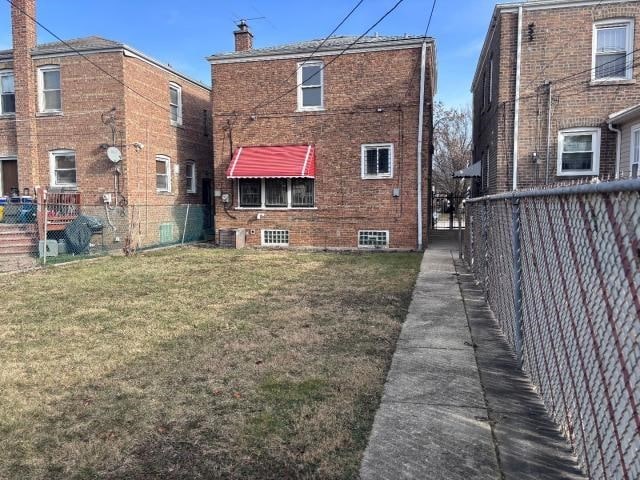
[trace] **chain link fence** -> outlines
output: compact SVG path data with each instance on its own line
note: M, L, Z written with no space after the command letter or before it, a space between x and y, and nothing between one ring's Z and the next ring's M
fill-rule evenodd
M551 414L573 447L585 473L592 479L619 479L632 480L640 478L640 269L640 180L626 180L599 184L506 194L470 200L466 203L467 231L465 239L465 256L518 360L529 375Z
M0 202L0 272L20 270L46 264L59 263L79 258L111 254L132 254L139 250L201 241L209 239L211 220L211 206L198 204L162 205L144 205L132 204L120 205L84 203L79 193L52 194L42 195L36 200L27 197L8 199Z

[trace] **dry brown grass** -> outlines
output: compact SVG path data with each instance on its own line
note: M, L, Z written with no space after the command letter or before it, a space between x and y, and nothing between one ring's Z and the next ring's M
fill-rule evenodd
M409 300L421 257L417 254L339 254L216 250L187 248L35 272L12 277L13 287L3 289L0 331L0 479L68 479L355 478L394 346Z

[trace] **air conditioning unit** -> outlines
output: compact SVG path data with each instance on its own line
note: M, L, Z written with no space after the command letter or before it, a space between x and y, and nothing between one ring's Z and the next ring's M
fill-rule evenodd
M223 248L230 248L237 249L244 248L246 244L246 229L242 228L236 229L219 229L219 246Z

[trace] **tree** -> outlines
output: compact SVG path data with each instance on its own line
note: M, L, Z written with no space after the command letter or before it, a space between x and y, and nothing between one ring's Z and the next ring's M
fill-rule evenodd
M470 107L448 108L441 102L437 102L434 107L434 147L432 178L434 190L439 194L446 194L453 197L464 197L468 186L468 181L453 177L453 172L466 168L472 161L472 115Z

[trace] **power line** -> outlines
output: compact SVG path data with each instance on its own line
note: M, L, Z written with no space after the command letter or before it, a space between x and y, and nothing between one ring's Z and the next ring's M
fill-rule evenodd
M431 9L423 37L423 41L426 41L428 37L428 34L433 17L437 1L438 0L433 0ZM412 86L412 80L416 74L421 60L417 59L410 77L409 80L409 84L407 90L405 94L405 98L408 96Z
M354 41L348 45L343 50L327 63L323 64L321 68L306 80L310 80L318 75L339 58L348 50L356 44L378 25L398 7L405 0L398 0L391 9L390 9L362 34ZM271 104L279 100L295 90L302 85L302 82L289 89L282 94L271 100L263 102L255 106L251 111L255 111Z
M359 0L358 2L351 10L331 32L322 41L306 59L301 63L306 63L310 61L313 57L337 31L351 16L360 6L365 0ZM289 80L292 76L296 74L301 67L297 67L283 82L283 83Z
M21 13L59 41L73 52L81 57L100 71L124 87L148 102L169 113L172 111L167 107L158 103L154 100L137 91L137 90L126 84L114 75L109 72L80 51L64 40L43 24L29 14L12 0L7 0L7 2ZM200 129L187 128L190 130L200 131Z

